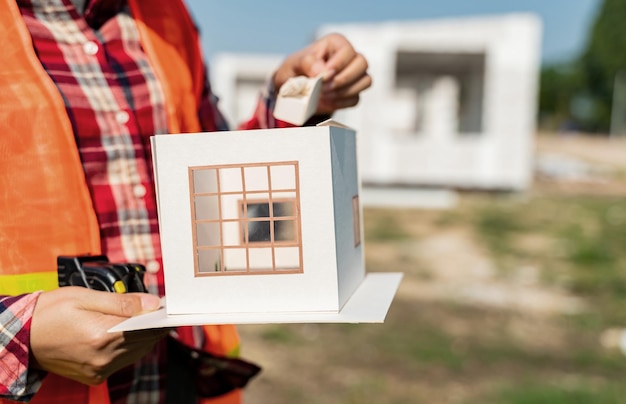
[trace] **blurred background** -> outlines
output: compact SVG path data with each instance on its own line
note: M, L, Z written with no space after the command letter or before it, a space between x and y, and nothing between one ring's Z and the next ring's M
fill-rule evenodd
M223 111L233 126L250 116L264 82L284 57L330 31L343 32L368 59L375 85L363 95L360 105L334 117L358 130L363 193L366 266L369 272L404 272L405 276L384 324L241 325L243 356L265 368L245 392L248 403L626 403L626 186L626 2L622 0L440 0L435 2L377 1L260 2L235 0L223 3L187 0L202 33L205 53L210 62L212 81Z

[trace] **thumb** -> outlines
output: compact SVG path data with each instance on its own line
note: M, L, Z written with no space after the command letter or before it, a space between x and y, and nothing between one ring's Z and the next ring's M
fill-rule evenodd
M89 291L93 293L83 295L82 306L84 309L98 312L105 314L121 317L131 317L142 313L157 310L160 306L160 297L145 293L127 293L123 294L95 291Z

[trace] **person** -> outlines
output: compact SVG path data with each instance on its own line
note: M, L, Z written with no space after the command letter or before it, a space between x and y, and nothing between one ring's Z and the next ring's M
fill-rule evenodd
M168 379L167 334L184 344L216 355L237 356L239 341L234 326L181 327L174 330L149 330L126 333L108 333L107 329L131 316L158 308L164 292L149 137L156 134L228 130L211 89L199 45L199 34L182 0L1 0L0 35L4 42L0 59L0 124L4 132L0 138L0 325L2 332L0 399L49 403L174 403ZM290 77L323 75L325 84L315 117L308 124L323 119L339 109L357 105L360 93L372 85L366 61L342 35L330 34L287 57L274 73L251 119L241 125L242 129L285 127L289 124L273 119L272 112L276 92ZM77 287L55 288L58 255L105 254L113 262L137 262L146 266L145 283L149 293L114 294ZM242 393L236 390L209 400L193 397L187 402L239 402Z

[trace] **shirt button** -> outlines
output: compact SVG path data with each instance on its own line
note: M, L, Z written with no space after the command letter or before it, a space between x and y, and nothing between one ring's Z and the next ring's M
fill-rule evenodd
M97 43L92 41L87 42L83 44L83 49L86 54L91 56L96 55L99 49L99 47Z
M157 273L160 269L160 265L158 261L154 260L153 261L149 261L146 266L146 268L147 272L152 273Z
M133 193L137 198L141 198L145 196L147 192L146 187L142 185L135 185L133 188Z
M125 111L118 111L115 115L115 119L118 124L125 124L129 121L130 117L129 113Z

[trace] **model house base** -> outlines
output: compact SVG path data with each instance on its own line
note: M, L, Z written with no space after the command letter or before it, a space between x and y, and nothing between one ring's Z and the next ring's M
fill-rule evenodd
M183 326L221 324L269 324L292 323L383 323L396 292L403 276L401 273L368 273L362 283L341 310L336 313L320 312L280 313L237 313L189 314L171 315L167 314L165 298L163 307L157 311L130 318L109 330L109 332L119 332L153 328L165 328Z

